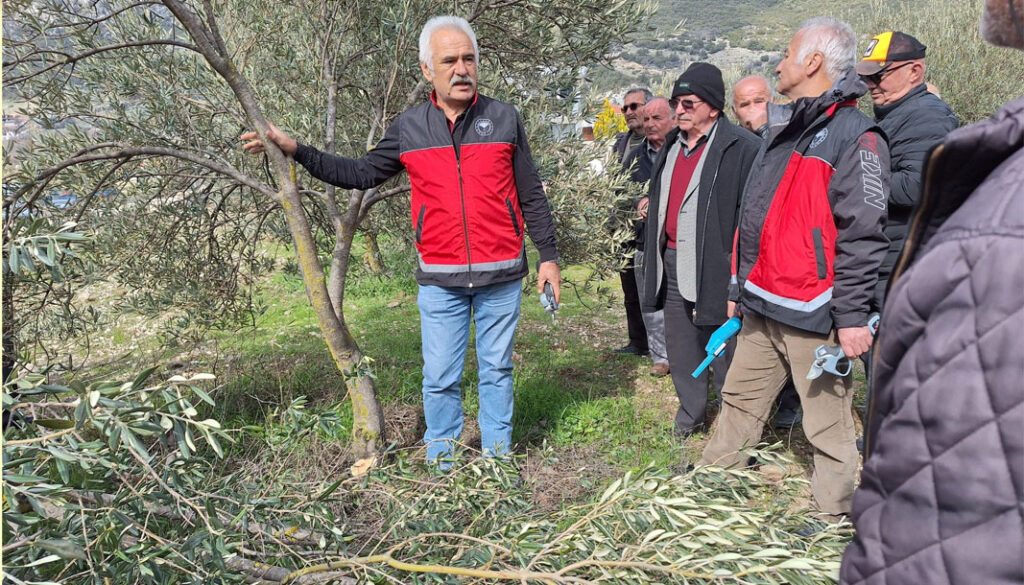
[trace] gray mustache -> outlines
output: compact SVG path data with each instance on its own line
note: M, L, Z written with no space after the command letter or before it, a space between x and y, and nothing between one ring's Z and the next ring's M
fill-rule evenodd
M468 83L472 85L474 84L472 77L468 76L453 75L451 82L452 84L459 83Z

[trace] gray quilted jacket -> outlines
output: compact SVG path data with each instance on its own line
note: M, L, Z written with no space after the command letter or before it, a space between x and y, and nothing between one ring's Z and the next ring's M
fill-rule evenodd
M1018 585L1024 582L1024 329L1024 98L1009 103L991 119L955 131L932 153L924 172L924 191L890 290L876 349L875 396L870 407L865 463L861 484L854 497L853 520L858 534L844 553L841 577L843 585Z

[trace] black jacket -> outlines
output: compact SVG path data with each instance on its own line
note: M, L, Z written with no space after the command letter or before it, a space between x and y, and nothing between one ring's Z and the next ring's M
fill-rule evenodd
M862 480L854 496L852 517L857 535L843 555L841 585L1018 585L1024 582L1024 370L1020 341L1024 326L1024 101L1023 97L1007 105L990 120L956 130L931 155L925 170L922 198L896 270L878 336Z
M612 147L618 162L622 163L628 154L637 147L629 148L629 141L631 137L635 136L639 138L643 134L633 134L632 131L618 133Z
M694 323L699 326L719 326L726 320L731 249L743 187L761 142L757 136L729 122L725 115L720 115L714 138L707 146L708 150L700 179L697 203L697 294ZM649 217L644 237L644 250L658 252L647 254L643 268L644 294L641 298L641 310L652 312L663 308L666 295L663 258L666 242L664 217ZM658 213L660 199L669 195L660 192L662 172L672 145L678 138L681 131L677 128L669 133L653 164L649 192L649 211Z
M637 146L625 153L622 163L623 172L628 173L630 181L640 183L645 183L650 180L653 161L647 154L648 142L646 139ZM634 238L633 247L639 250L644 250L644 235L646 228L646 219L636 219L634 223ZM639 200L628 201L629 208L620 210L627 215L635 215Z
M957 127L958 121L949 106L935 95L927 91L926 86L922 84L894 103L874 108L876 122L888 138L891 162L890 191L887 223L884 231L890 242L889 250L880 270L881 278L887 279L893 268L905 240L911 214L921 194L921 175L927 153Z
M888 149L881 132L856 107L856 99L866 91L866 86L852 70L821 96L801 98L789 105L769 108L770 131L745 187L734 256L735 279L730 290L731 299L739 301L743 312L751 312L809 332L826 334L834 328L865 326L874 307L878 270L889 246L884 234L890 167Z

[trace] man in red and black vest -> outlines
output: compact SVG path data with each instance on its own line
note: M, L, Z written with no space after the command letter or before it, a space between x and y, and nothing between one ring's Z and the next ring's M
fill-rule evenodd
M521 280L529 273L524 242L527 229L539 252L538 291L551 282L557 302L560 295L560 274L553 223L544 190L531 157L522 121L514 106L477 94L478 44L467 20L444 15L427 21L419 39L421 73L434 86L429 100L402 113L392 122L381 141L361 158L351 159L327 154L297 142L273 126L266 136L323 182L350 189L371 189L406 169L411 187L411 220L418 256L417 278L424 366L423 397L427 429L424 437L428 460L445 467L463 427L461 381L471 321L475 322L479 381L479 421L483 454L500 456L511 449L513 404L512 340L520 312ZM262 143L254 140L244 147L251 152L262 152ZM254 132L242 139L256 139Z
M889 153L882 133L856 108L856 101L867 89L854 70L857 38L849 25L829 17L807 20L793 38L778 69L778 91L793 100L791 104L770 107L768 135L745 188L733 254L733 279L730 292L730 314L738 310L744 320L724 389L724 405L714 433L702 455L701 464L739 465L747 461L737 451L757 445L774 399L791 373L802 403L804 431L813 448L812 492L818 508L829 521L850 512L858 461L852 412L852 378L826 372L814 380L807 379L818 345L839 345L851 360L868 351L874 339L867 322L874 308L874 289L888 245L884 232L890 168Z

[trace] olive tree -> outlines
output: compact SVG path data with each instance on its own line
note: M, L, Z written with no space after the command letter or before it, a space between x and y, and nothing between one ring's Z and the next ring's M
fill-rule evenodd
M614 235L606 228L610 196L618 179L581 171L583 157L600 155L579 145L551 144L544 127L549 116L571 111L580 88L580 68L603 59L609 44L627 38L642 25L651 7L635 0L582 4L565 0L486 0L450 3L442 8L429 1L367 2L228 0L99 1L34 0L5 4L3 82L8 103L40 128L30 148L4 158L4 210L11 218L33 213L57 189L68 189L79 195L53 211L94 236L110 273L133 286L139 297L173 306L190 306L231 322L239 296L267 264L259 248L268 228L277 226L290 236L308 298L327 346L348 387L354 410L352 449L365 457L379 449L383 421L371 373L344 317L344 294L354 237L382 202L405 195L410 188L404 174L376 189L340 192L309 179L292 160L271 146L263 161L245 160L236 139L244 129L266 130L268 119L328 151L356 157L372 147L398 113L426 98L427 85L418 73L416 41L421 24L441 10L464 15L474 24L482 47L481 90L521 106L529 124L541 173L549 189L567 261L605 261L614 256ZM4 227L5 255L13 232Z

